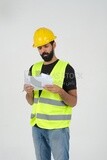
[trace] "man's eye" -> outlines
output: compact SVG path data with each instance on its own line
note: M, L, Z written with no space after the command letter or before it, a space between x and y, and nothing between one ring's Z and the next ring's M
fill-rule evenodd
M48 48L48 45L43 46L46 48Z

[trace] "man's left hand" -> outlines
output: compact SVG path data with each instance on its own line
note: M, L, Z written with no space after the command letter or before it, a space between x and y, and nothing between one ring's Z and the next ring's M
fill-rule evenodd
M51 92L60 94L60 93L62 89L62 88L57 85L45 85L44 88L45 89Z

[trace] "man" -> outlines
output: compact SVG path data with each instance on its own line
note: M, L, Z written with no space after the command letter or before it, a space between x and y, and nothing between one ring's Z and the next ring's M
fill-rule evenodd
M44 86L43 90L36 90L31 86L26 84L24 85L24 89L26 92L26 98L29 104L32 105L31 121L30 122L32 126L32 132L35 150L37 160L51 160L51 153L52 153L54 160L69 160L69 127L71 119L72 112L72 108L76 105L77 101L77 96L76 81L74 69L66 62L59 60L56 56L54 50L55 52L56 43L55 41L56 37L53 32L49 29L44 27L40 27L42 28L37 29L34 34L34 42L33 47L37 47L39 53L43 60L42 62L38 62L31 66L29 71L31 76L36 76L41 73L50 74L50 75L53 79L53 85L48 85Z

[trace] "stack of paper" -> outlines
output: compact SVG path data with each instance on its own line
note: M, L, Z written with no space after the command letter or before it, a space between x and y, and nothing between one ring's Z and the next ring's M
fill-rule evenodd
M33 86L36 90L42 90L45 85L52 85L53 84L53 80L51 76L46 74L42 73L38 76L32 77L34 76L29 76L27 70L24 74L24 82L25 84L29 84Z

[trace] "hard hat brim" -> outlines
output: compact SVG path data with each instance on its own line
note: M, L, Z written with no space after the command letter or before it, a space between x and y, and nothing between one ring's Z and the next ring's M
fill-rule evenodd
M37 45L33 44L32 47L34 48L42 46L47 44L51 42L57 38L57 36L54 36L54 38L46 42L41 45L42 44L38 45L40 44Z

